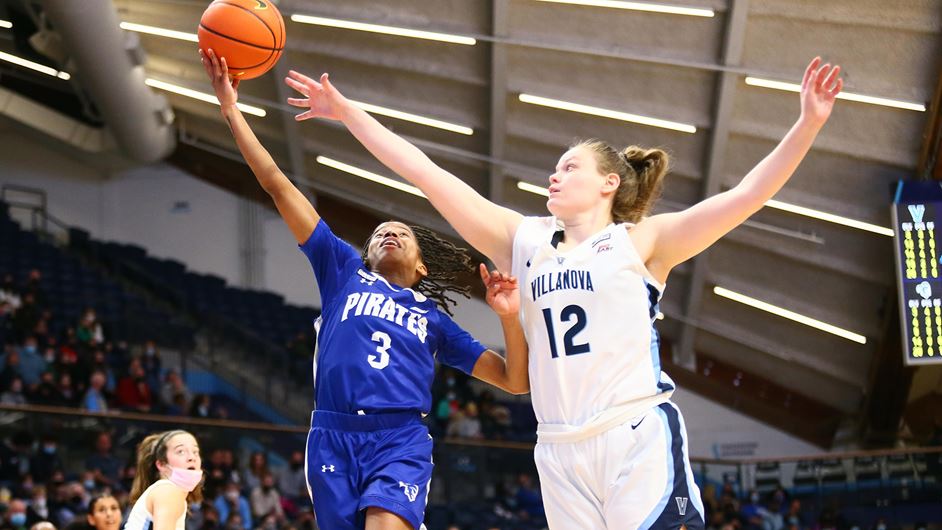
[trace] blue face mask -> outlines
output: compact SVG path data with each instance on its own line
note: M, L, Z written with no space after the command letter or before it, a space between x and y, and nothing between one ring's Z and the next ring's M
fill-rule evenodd
M57 447L54 445L44 445L43 448L44 453L49 454L55 454L56 452Z
M28 345L23 348L25 353L31 354L35 354L37 350L36 346L35 346Z
M11 514L10 519L11 524L18 527L25 526L26 521L27 517L25 513L14 513L16 514Z

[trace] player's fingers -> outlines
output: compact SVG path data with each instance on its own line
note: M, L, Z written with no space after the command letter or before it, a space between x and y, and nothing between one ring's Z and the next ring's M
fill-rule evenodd
M286 84L295 90L299 92L305 96L310 96L310 91L307 85L297 80L290 77L286 77L285 80Z
M310 100L307 98L287 98L287 103L290 105L303 108L306 108L310 106L309 103Z
M817 67L820 63L821 59L819 55L813 59L806 68L803 78L802 85L803 87L807 87L809 83L817 69Z
M239 78L235 78L232 82L232 86L233 90L237 90L241 80Z
M295 116L295 120L298 121L302 121L315 117L313 111L307 111L299 114Z
M482 280L485 284L486 285L488 284L489 274L487 270L486 266L484 263L480 263L482 264L479 264L479 272Z

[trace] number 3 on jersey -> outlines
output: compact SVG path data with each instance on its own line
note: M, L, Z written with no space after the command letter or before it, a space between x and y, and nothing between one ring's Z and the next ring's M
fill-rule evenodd
M576 335L580 333L585 327L587 322L587 317L584 309L580 306L574 304L564 307L560 314L560 321L570 322L575 316L575 322L565 333L563 337L564 347L564 356L570 356L590 352L590 348L589 343L575 344ZM554 320L551 308L544 308L542 312L547 329L552 359L558 357L556 338L554 331Z
M368 356L368 361L371 366L376 369L382 369L389 365L390 357L388 351L391 345L391 340L389 335L380 331L375 331L372 335L371 341L380 343L376 348L376 352L380 354L378 359L376 355L372 354Z

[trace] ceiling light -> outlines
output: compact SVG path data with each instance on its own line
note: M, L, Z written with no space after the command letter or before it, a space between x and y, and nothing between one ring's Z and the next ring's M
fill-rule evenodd
M662 4L636 2L612 0L539 0L537 1L595 7L614 8L619 9L650 12L705 17L714 17L714 10L707 8L693 8Z
M862 344L866 344L866 337L861 335L838 327L779 307L715 285L713 289L714 294L776 315L847 339Z
M889 228L844 217L812 209L775 200L768 200L765 205L769 207L829 222L838 224L891 237L894 237L894 231Z
M209 103L219 105L219 102L215 95L201 92L169 83L155 79L147 78L144 82L149 86L181 95ZM265 117L268 113L262 108L241 103L237 103L237 107L243 112L260 117Z
M12 22L5 20L0 20L0 28L3 28L7 29L12 28Z
M473 135L473 129L468 127L405 112L357 101L350 100L351 102L368 112L424 125L449 131L465 135Z
M121 22L119 25L121 29L142 33L182 40L196 43L198 40L197 34L166 29L158 27L139 24L126 22Z
M517 181L517 187L518 189L546 197L550 196L547 188L538 186L522 181Z
M927 108L922 104L858 94L843 91L838 94L837 99L841 99L902 109L925 112ZM767 88L798 93L800 93L801 86L797 84L776 81L752 77L746 77L745 81L747 85Z
M321 164L362 178L367 180L393 188L416 196L425 198L425 196L418 188L384 176L376 174L354 166L349 165L327 157L321 156L317 156L315 161Z
M376 33L459 44L466 45L475 45L476 41L474 38L458 35L410 29L406 28L373 24L344 20L297 14L293 14L289 18L294 22Z
M632 114L596 107L574 103L521 93L518 98L521 102L553 108L619 120L678 131L692 134L697 130L695 126L687 124Z
M55 77L65 80L69 80L71 76L69 73L57 70L48 66L33 62L4 52L0 52L0 60L1 60L27 68Z

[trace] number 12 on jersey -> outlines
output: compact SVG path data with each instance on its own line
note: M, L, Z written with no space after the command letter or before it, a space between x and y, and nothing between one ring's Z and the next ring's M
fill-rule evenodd
M560 322L571 322L575 317L575 321L563 335L564 355L569 356L590 352L590 346L588 342L580 344L575 343L576 337L585 327L587 323L587 317L584 309L580 306L574 304L564 307L560 314ZM552 358L558 358L558 354L556 340L556 336L554 330L554 318L551 308L544 308L542 312L547 329L548 337Z

